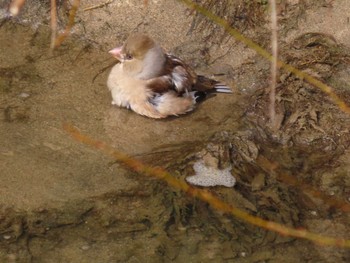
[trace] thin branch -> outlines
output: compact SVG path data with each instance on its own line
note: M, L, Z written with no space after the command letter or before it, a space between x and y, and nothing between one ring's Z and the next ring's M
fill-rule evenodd
M56 0L51 0L51 24L51 41L50 48L53 49L54 49L57 32L57 9Z
M89 11L95 9L101 8L108 5L114 1L115 0L108 0L103 3L98 4L93 6L88 7L83 9L83 11Z
M207 17L217 24L221 26L230 34L238 40L242 42L254 50L263 57L271 61L273 57L270 53L256 43L250 39L244 36L237 30L231 27L229 23L224 19L216 15L209 11L205 8L189 0L178 0L186 4L190 8ZM294 67L280 60L277 60L277 66L286 70L292 73L301 79L305 80L312 85L318 88L328 95L339 108L345 113L350 114L350 107L335 93L331 87L306 73L301 71Z
M272 129L276 128L276 123L275 114L276 116L275 107L275 95L276 91L277 75L277 67L278 51L277 32L278 28L277 27L277 22L276 1L274 0L270 0L271 16L271 38L272 52L271 71L271 75L270 92L269 96L270 100L269 109L270 122Z
M63 33L59 34L55 40L53 47L54 48L55 48L59 47L66 38L70 33L72 27L73 27L77 10L78 10L80 4L80 0L76 0L74 1L69 13L69 19L65 29Z
M9 12L10 12L12 16L17 16L22 8L25 2L25 0L12 0L12 1L9 8Z
M256 226L279 233L279 234L289 236L306 239L314 242L318 244L342 247L350 248L350 240L333 238L309 232L303 229L294 229L271 221L267 221L263 219L249 214L244 211L224 202L207 190L196 188L189 185L184 181L176 178L161 168L156 168L148 166L137 160L132 158L125 154L117 151L102 141L99 141L80 133L78 129L68 124L64 124L63 128L67 132L76 140L80 142L95 148L112 157L125 167L135 172L163 180L173 187L181 190L193 197L197 198L209 204L220 211L229 213L242 220Z

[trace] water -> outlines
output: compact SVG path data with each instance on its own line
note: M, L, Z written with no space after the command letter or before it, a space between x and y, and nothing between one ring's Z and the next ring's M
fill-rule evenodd
M105 142L119 150L150 164L165 167L180 180L193 173L193 163L206 152L225 167L224 162L233 164L233 174L238 182L234 188L216 187L209 190L225 201L251 214L294 227L306 227L315 232L340 238L349 238L349 215L338 207L334 209L326 200L314 197L300 189L309 185L318 191L335 196L343 202L349 193L347 137L344 130L350 119L333 108L326 124L318 124L329 135L320 143L322 131L305 126L282 125L281 132L273 139L263 125L265 96L239 93L236 88L233 95L219 95L201 104L195 112L182 117L158 121L145 118L127 110L113 107L106 85L108 71L99 72L114 61L108 55L81 41L70 39L63 47L51 54L48 52L49 30L42 28L35 32L23 26L6 23L0 28L0 108L2 112L0 128L0 161L1 169L0 258L2 262L263 262L294 262L298 261L325 262L341 262L349 256L349 251L337 248L324 248L303 240L298 240L256 227L209 207L206 203L190 197L178 190L169 187L163 182L127 171L111 158L73 140L62 128L63 123L69 123L85 134ZM300 110L300 120L312 118L312 107ZM261 157L277 163L277 168L271 173ZM281 175L286 174L301 181L300 185L291 185ZM244 82L261 83L266 76L260 74ZM342 116L342 123L329 124L333 116ZM339 132L338 140L330 132L335 126ZM245 71L254 66L247 65Z

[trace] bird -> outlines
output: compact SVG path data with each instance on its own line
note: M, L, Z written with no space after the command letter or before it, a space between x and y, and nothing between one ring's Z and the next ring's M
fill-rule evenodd
M143 33L132 33L126 40L123 45L112 49L108 53L120 62L113 67L108 77L107 84L112 96L112 105L129 109L139 114L150 118L159 119L185 114L193 110L197 104L201 102L214 93L232 93L231 89L227 86L213 79L201 75L197 75L193 69L181 59L164 51L163 48L147 35Z

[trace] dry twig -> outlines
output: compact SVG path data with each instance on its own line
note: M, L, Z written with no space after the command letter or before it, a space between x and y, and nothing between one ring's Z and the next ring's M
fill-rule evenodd
M125 167L135 172L163 180L173 187L182 190L191 196L199 199L209 204L220 211L227 213L229 213L242 220L253 225L269 230L274 231L282 235L290 236L309 240L319 244L326 245L350 248L350 240L332 238L309 232L303 229L294 229L271 221L267 221L261 218L253 216L231 205L224 202L207 190L204 190L190 186L185 182L174 177L166 171L161 168L156 168L148 166L137 160L132 158L125 154L117 151L102 141L95 140L79 132L78 129L68 124L64 124L64 129L76 140L99 150L112 157Z
M108 0L103 3L88 7L83 9L83 11L89 11L94 9L101 8L108 5L114 1L115 0Z
M10 12L12 16L17 16L19 13L25 2L25 0L12 0L12 1L9 8L9 12Z
M56 0L51 0L51 34L51 41L50 48L53 49L55 45L55 43L57 32L57 11Z
M80 4L80 0L75 0L73 3L69 13L69 19L65 29L64 32L58 35L54 42L53 48L55 48L59 47L69 34L74 24L76 13L78 9Z
M269 110L270 122L272 128L275 129L277 125L276 126L276 122L275 115L276 115L275 108L275 95L276 91L277 75L277 64L278 52L277 31L277 22L276 1L274 0L270 0L271 16L271 39L272 51L271 72L271 78L269 98L270 98Z
M256 51L260 55L269 60L272 61L273 57L271 54L259 45L248 38L244 36L237 30L231 27L229 23L224 19L216 15L199 5L190 0L178 0L185 4L192 9L212 20L212 21L221 26L230 34L237 39ZM301 71L294 67L282 61L277 59L277 66L286 70L292 73L301 79L305 80L312 85L318 88L328 95L339 108L345 113L350 114L350 107L335 93L331 87L324 83L311 76L305 72Z

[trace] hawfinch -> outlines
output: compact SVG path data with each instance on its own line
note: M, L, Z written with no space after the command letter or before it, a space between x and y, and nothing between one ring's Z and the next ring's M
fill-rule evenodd
M123 46L112 49L108 52L120 62L112 68L108 78L107 84L113 99L112 104L130 109L139 114L152 118L164 118L170 116L184 114L193 110L196 104L204 99L208 94L216 92L228 93L232 93L230 88L216 81L197 74L187 65L180 59L172 55L165 53L162 48L149 37L139 33L135 33L128 37Z

